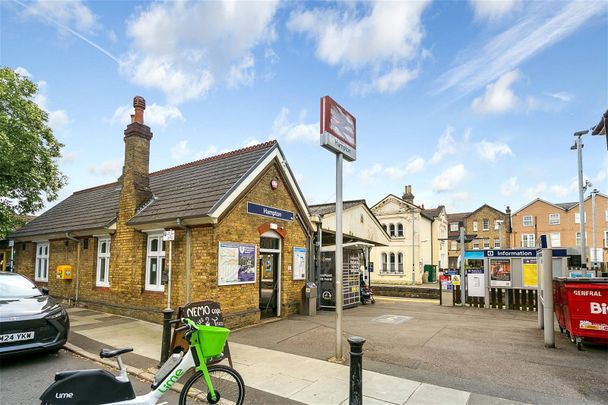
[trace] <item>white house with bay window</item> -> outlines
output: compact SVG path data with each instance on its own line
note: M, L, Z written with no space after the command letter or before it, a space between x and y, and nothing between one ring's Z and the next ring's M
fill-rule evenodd
M387 232L390 237L389 246L374 247L371 252L371 257L374 264L374 271L371 275L371 284L419 284L423 282L424 265L434 265L441 268L447 266L447 255L449 246L447 240L448 225L446 212L442 206L429 210L414 204L410 186L406 186L403 198L390 194L373 206L371 210Z

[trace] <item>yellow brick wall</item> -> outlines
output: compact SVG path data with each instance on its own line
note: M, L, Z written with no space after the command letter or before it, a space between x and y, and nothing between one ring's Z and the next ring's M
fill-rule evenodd
M502 233L502 244L501 249L506 249L510 247L509 237L506 231L507 229L508 219L507 215L502 213L487 206L483 206L480 210L474 212L465 219L466 234L477 234L476 240L479 244L479 250L484 250L483 243L484 239L489 239L489 248L494 250L494 239L500 239ZM505 221L502 225L501 230L495 230L495 220L501 220ZM483 229L483 220L485 219L489 220L489 230L485 231ZM465 249L468 250L473 250L473 242L467 243ZM473 228L473 224L476 220L477 224L477 232Z

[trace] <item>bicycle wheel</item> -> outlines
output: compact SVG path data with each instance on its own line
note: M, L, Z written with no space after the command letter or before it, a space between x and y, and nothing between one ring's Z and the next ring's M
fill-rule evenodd
M239 405L243 404L245 396L245 386L242 378L237 371L227 366L221 365L213 365L208 367L209 374L214 390L218 396L216 401L212 400L207 386L204 379L202 372L198 371L188 379L184 386L180 395L180 404L234 404Z

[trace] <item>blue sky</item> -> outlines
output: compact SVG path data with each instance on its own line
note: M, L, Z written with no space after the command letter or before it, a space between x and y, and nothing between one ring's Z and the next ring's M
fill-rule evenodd
M447 206L449 212L473 210L485 202L503 211L508 204L515 210L537 197L554 202L577 201L576 153L570 150L576 131L594 126L608 106L608 3L600 1L557 2L540 1L300 2L138 2L132 1L58 2L2 1L1 5L0 60L40 84L38 103L50 113L50 124L65 148L59 165L70 181L60 195L63 199L76 190L113 181L120 175L124 149L122 137L135 94L147 100L145 120L153 132L150 167L153 171L271 139L278 139L309 204L329 202L335 200L335 156L319 146L319 98L328 94L357 117L357 161L345 167L344 199L366 199L370 206L391 192L400 196L406 184L411 184L418 204ZM602 193L608 192L608 156L605 138L586 136L583 156L584 174Z

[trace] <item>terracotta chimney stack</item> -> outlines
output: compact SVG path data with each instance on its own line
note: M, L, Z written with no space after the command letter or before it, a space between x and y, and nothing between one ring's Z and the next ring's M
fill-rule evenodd
M133 100L133 105L135 112L133 119L133 122L138 122L136 123L144 124L144 112L146 104L145 105L145 100L143 97L139 96L135 96Z

